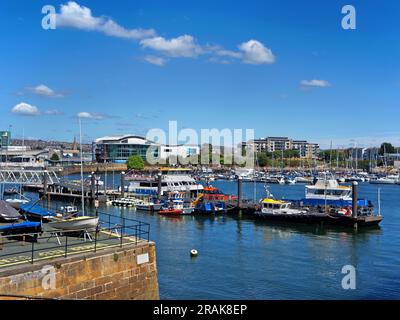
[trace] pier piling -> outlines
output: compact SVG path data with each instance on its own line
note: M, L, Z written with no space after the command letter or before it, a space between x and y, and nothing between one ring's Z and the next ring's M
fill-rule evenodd
M241 208L242 202L242 178L240 175L238 178L238 189L237 202L238 202L237 204L238 208Z
M358 215L358 184L355 180L352 185L352 216L355 221L354 226L355 229L359 228L358 227L357 219Z
M162 188L162 175L160 171L157 175L157 194L159 200L161 198Z
M125 172L123 171L122 170L120 178L121 190L121 197L123 198L125 194L124 191L125 193Z

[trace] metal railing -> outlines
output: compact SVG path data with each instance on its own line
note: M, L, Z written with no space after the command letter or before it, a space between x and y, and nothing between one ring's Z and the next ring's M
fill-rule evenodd
M36 261L58 257L67 257L70 255L85 252L96 252L100 249L106 249L112 247L122 247L127 244L133 244L138 245L139 242L149 242L150 230L150 224L130 218L99 212L99 221L96 228L88 229L68 230L48 229L41 232L1 235L0 238L0 268L15 264L26 263L32 264ZM26 244L29 244L29 249L18 250ZM54 245L54 241L58 244Z

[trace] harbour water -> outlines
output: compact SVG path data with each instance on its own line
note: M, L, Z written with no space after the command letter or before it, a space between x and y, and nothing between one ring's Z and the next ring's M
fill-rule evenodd
M167 217L131 209L108 206L99 209L134 218L151 224L150 239L156 242L159 286L161 299L400 299L400 185L373 185L366 183L360 183L360 197L371 199L377 207L377 189L381 188L382 213L385 217L379 228L355 231L347 228L330 228L318 226L297 225L285 226L231 216L201 216ZM270 189L276 198L301 198L304 194L304 185L271 185ZM356 290L343 290L341 283L344 276L341 272L344 265L352 265L357 268ZM227 193L236 193L236 183L228 181L216 181L212 184ZM254 197L254 183L244 183L244 195L250 199ZM263 184L256 184L256 195L259 200L264 194ZM189 256L191 248L197 249L200 255L194 259Z

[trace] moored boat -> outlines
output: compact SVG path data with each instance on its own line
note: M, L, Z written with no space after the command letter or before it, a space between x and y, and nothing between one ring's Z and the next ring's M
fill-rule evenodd
M47 209L44 208L38 204L34 204L28 203L27 204L21 205L20 210L23 215L29 220L34 221L38 221L47 222L58 216L58 214L54 211Z
M5 200L9 205L15 209L19 210L21 205L22 205L26 204L30 202L30 200L24 199L13 198L11 199L7 199Z
M0 220L8 222L13 221L17 221L21 217L19 213L16 209L12 207L5 201L1 200L0 203Z

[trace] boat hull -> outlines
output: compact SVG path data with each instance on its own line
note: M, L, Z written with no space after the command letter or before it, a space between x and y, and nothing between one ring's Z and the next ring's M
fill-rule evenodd
M66 220L63 220L51 222L48 225L56 229L65 230L70 230L74 231L81 230L92 230L96 228L98 224L99 218L100 217L77 217L79 218L74 218Z

